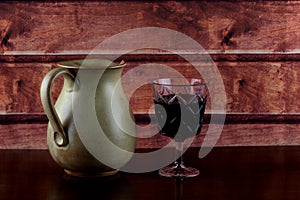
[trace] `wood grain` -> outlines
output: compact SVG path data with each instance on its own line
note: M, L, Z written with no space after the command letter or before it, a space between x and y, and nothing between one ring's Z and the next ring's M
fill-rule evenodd
M298 12L300 8L300 1L218 1L65 1L0 1L0 149L46 149L46 131L47 121L41 105L39 91L41 82L46 73L55 67L58 61L73 59L84 58L101 42L121 32L148 26L166 28L185 34L200 44L214 60L223 80L227 98L226 110L228 114L225 126L216 146L299 145L299 122L300 104L298 100L300 89L300 70L299 66L300 56L299 48L300 44L300 20ZM146 121L138 121L144 125L138 128L138 148L159 148L165 145L168 141L158 135L150 137L156 130L155 125L147 125L147 112L153 114L150 81L154 78L180 73L186 77L196 76L197 72L191 65L177 55L157 49L139 49L120 57L129 63L123 72L122 83L135 115ZM116 44L96 52L100 54L115 54L119 46ZM177 46L181 53L192 56L196 54L195 49ZM63 80L59 79L53 87L54 98L58 97ZM201 146L204 135L200 135L194 142L192 146ZM136 36L131 36L119 42L139 41ZM212 112L208 103L207 115ZM131 48L125 45L121 48Z
M0 124L0 136L1 140L0 149L46 149L47 147L46 137L47 133L46 131L47 129L47 125L46 123L42 124L32 124L26 123L28 124Z
M208 142L212 142L213 140L217 140L216 147L225 146L231 147L234 146L287 146L300 145L300 124L273 124L270 123L266 124L225 124L219 139L217 135L211 135L208 138ZM0 124L0 149L47 149L46 137L47 123L28 123L24 124ZM158 134L157 133L157 128L155 123L151 124L140 124L137 128L137 142L136 149L162 148L170 142L172 142L167 138ZM201 147L207 130L207 124L205 124L200 135L195 138L191 145L193 147Z
M49 71L53 68L53 64L45 64L31 63L23 63L15 65L14 63L0 63L0 100L0 113L34 113L43 112L41 103L40 98L40 94L39 92L41 83L43 78L46 74ZM54 92L58 95L57 87L54 87Z
M300 125L296 124L235 124L226 124L224 127L220 136L216 135L211 135L207 137L208 144L214 142L212 141L217 140L216 147L221 146L271 146L276 145L280 146L291 145L299 145L299 139L300 139L298 130ZM138 132L140 138L138 140L138 148L151 148L153 145L156 148L161 148L171 142L171 140L162 136L158 135L154 135L153 137L145 138L141 138L143 137L152 136L151 133L153 134L158 131L154 123L147 128L150 129L145 132L146 128L144 128L144 132ZM207 125L205 125L199 136L196 137L192 142L191 147L199 147L203 145L203 141L206 136L207 129Z
M227 112L232 113L298 113L300 110L300 105L297 100L300 89L298 85L300 75L297 62L215 62L223 80L227 98ZM149 85L142 85L139 83L149 81L155 77L172 76L172 72L168 73L168 68L176 69L176 73L182 74L186 77L190 77L196 74L195 69L188 64L175 62L170 62L166 63L161 63L166 67L154 66L148 70L133 70L139 66L139 63L134 63L133 68L129 67L126 69L133 71L131 78L123 80L125 92L135 87L139 84L141 85L130 98L131 105L136 113L146 113L150 110L151 111L152 100L151 95L151 89ZM208 110L210 109L208 104Z
M274 52L292 52L299 49L300 42L296 38L300 37L298 12L300 5L300 1L241 1L237 3L232 1L133 1L129 3L125 1L89 1L85 2L75 1L43 2L25 1L2 1L0 7L1 52L18 51L59 52L74 50L91 50L104 40L118 33L132 29L150 26L169 28L183 33L200 43L205 49L221 52L229 50L257 52L261 51Z
M297 62L216 62L217 67L223 80L227 98L227 113L300 113L300 104L298 100L298 96L300 89L298 82L300 81L300 69ZM56 63L0 63L0 100L0 109L1 113L44 113L41 104L39 91L42 80L46 73L56 66ZM188 77L194 77L198 72L189 63L173 62L161 62L156 64L144 62L129 62L126 68L124 68L122 79L123 88L130 102L131 107L134 113L144 113L153 112L152 91L149 84L155 78L175 75L179 74ZM54 97L60 93L62 80L59 80L53 88ZM208 104L208 110L211 109Z

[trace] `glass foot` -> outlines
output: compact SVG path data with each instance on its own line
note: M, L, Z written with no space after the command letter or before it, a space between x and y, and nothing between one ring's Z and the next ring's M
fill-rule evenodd
M191 167L186 167L183 165L171 165L173 166L168 166L163 168L159 170L159 174L162 176L166 177L179 178L187 178L194 177L199 175L199 170L196 169Z

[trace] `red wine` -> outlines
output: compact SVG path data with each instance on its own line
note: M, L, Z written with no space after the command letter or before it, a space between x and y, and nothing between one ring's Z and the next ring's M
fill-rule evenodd
M182 95L176 96L173 94L164 96L160 99L154 99L156 118L157 116L159 133L165 136L173 138L177 141L182 141L187 138L195 136L200 133L202 126L203 119L205 110L206 98L201 98L195 95Z

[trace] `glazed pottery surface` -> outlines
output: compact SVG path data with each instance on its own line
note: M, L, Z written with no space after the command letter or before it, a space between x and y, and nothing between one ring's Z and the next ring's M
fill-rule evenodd
M117 167L121 167L129 161L133 154L135 147L135 127L132 114L130 110L128 101L122 89L120 78L123 68L126 64L122 61L119 65L107 59L88 59L84 60L78 60L66 61L58 63L59 67L52 70L45 76L41 86L41 98L44 110L49 120L47 135L47 140L49 151L52 157L68 174L76 176L105 176L114 174L118 171ZM89 151L92 147L87 148L87 144L83 142L82 138L88 138L89 134L96 135L107 138L110 143L121 149L120 153L113 153L106 144L108 142L98 143L101 148L101 153L108 162L103 162L97 158ZM52 102L51 91L56 77L64 76L64 84L59 96L54 106ZM77 112L86 110L91 104L90 102L94 103L95 119L98 123L94 126L101 126L101 132L88 125L94 119ZM79 128L86 127L87 134L79 132ZM96 80L96 87L93 86ZM85 96L85 94L95 94Z

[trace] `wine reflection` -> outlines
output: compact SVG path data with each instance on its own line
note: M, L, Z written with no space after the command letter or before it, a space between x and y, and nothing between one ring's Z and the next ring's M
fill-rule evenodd
M174 179L175 181L175 200L182 200L182 185L183 179L179 178Z
M130 200L134 199L132 189L130 183L128 183L127 179L123 177L119 174L113 175L115 176L96 178L78 178L69 176L65 174L51 189L49 189L47 198L48 200L65 199L119 199Z

